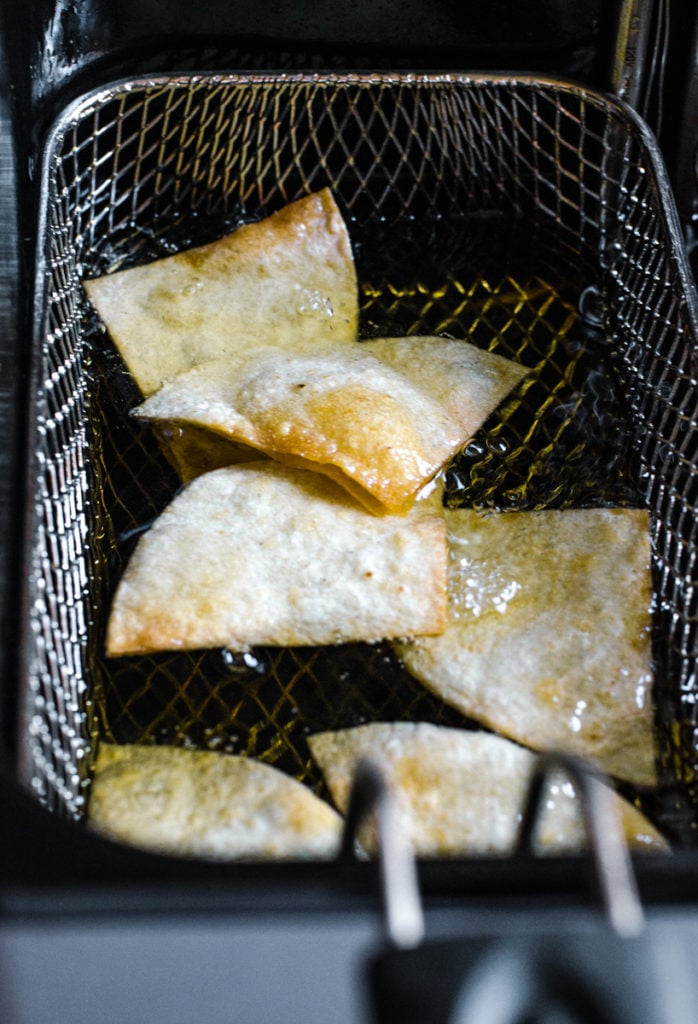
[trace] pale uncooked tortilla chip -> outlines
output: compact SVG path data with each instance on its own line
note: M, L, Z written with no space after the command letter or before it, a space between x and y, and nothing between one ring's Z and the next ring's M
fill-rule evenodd
M409 672L446 702L491 728L535 749L553 747L590 756L606 774L648 786L656 782L651 654L651 588L648 514L641 510L619 509L556 510L483 515L466 509L445 511L449 543L449 622L441 637L420 639L395 645Z
M317 645L437 632L444 627L447 601L447 553L443 514L435 514L429 503L418 504L410 517L372 517L337 486L323 476L269 462L220 469L197 478L184 489L139 540L116 591L107 630L107 653L115 655L165 650L222 647L240 650L256 645Z
M373 512L405 513L418 492L465 443L528 371L523 366L463 341L433 337L381 338L351 346L327 342L295 352L260 346L230 358L205 364L184 373L147 400L134 412L141 418L181 422L203 426L265 452L279 462L316 469L336 480Z
M220 240L161 259L84 282L85 290L141 390L146 396L183 371L206 360L224 357L261 342L291 348L297 343L330 338L351 343L357 338L358 300L356 276L347 228L328 188L298 200L261 221L245 225Z
M322 859L336 855L343 821L338 814L305 786L271 766L243 757L163 746L115 745L102 743L97 757L88 807L87 823L106 837L162 853L216 860L235 859Z
M418 854L425 857L510 853L515 843L536 755L512 742L489 733L455 729L423 723L372 723L341 731L316 734L307 739L314 759L321 768L334 802L342 813L346 813L353 774L360 759L369 758L382 768L395 793L404 825ZM564 776L552 775L543 798L535 842L540 851L569 852L581 849L586 843L579 800L571 783ZM667 844L647 819L628 802L614 795L627 843L635 849L667 849Z

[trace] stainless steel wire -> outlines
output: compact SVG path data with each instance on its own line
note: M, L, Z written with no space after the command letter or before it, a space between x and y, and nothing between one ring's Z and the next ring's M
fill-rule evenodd
M611 465L615 500L646 502L653 514L656 696L664 823L690 832L698 729L696 690L698 421L696 301L664 172L650 131L623 103L559 80L507 76L286 74L175 75L117 83L74 102L58 120L46 146L37 276L29 483L30 505L20 739L23 778L49 808L80 818L98 738L178 743L244 752L277 763L317 789L321 784L304 747L304 730L392 715L452 722L380 649L341 651L341 664L325 651L199 652L115 665L103 657L102 634L111 593L135 532L144 529L172 492L173 480L152 439L137 431L127 414L136 394L81 292L81 279L210 239L318 187L331 186L348 222L359 269L364 335L387 330L451 333L521 359L537 371L537 384L466 449L449 476L451 500L502 508L604 502L603 479ZM598 450L604 457L582 481L579 467ZM591 287L599 306L590 320L585 314ZM347 687L346 678L361 678L363 689Z

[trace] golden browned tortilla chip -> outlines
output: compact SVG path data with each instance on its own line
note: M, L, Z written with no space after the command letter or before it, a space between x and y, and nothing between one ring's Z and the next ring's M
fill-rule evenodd
M420 502L409 517L371 517L340 488L322 476L268 462L220 469L197 478L180 493L139 540L116 591L107 630L107 653L115 655L184 648L224 647L242 649L261 644L289 646L327 644L440 631L445 624L447 555L443 516Z
M311 752L323 773L334 802L345 813L356 763L367 756L383 768L396 796L404 824L419 855L426 857L510 853L515 842L536 756L512 742L492 734L443 727L424 723L373 723L341 731L316 734L308 739ZM544 797L536 838L538 850L552 852L580 850L585 840L579 800L569 780L553 774ZM616 795L616 804L628 844L635 849L668 849L664 840L640 812Z
M418 492L465 443L528 371L518 364L463 341L430 337L377 339L351 346L326 343L294 352L260 346L227 359L204 364L181 375L144 402L135 412L142 418L197 424L254 447L284 463L316 469L336 480L373 512L406 513Z
M291 349L296 343L330 339L349 342L357 338L358 300L355 270L346 226L328 188L298 200L261 221L245 225L218 241L132 268L83 282L86 292L144 395L150 394L179 373L206 360L224 357L261 342Z
M96 762L88 809L88 825L107 837L162 853L209 859L326 858L336 855L343 821L334 810L302 784L274 768L251 759L212 752L159 746L101 744Z
M642 785L655 783L651 650L651 591L648 516L644 510L600 509L505 513L485 515L466 509L445 511L449 543L449 622L439 638L419 638L395 645L408 670L443 700L496 731L534 748L554 747L592 757L605 773Z

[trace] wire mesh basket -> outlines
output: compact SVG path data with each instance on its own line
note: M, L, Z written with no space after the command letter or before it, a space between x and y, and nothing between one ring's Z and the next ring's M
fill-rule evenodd
M518 360L534 371L526 387L497 410L447 470L445 502L494 509L646 505L653 515L655 700L661 782L657 796L640 795L651 815L676 840L692 842L696 796L696 578L698 471L695 300L664 175L651 135L623 104L568 83L522 77L435 75L198 75L121 82L76 101L59 119L46 146L36 300L25 637L20 738L22 778L47 807L74 818L82 818L98 741L166 743L247 754L273 764L323 793L323 783L306 747L308 733L379 719L415 719L470 726L411 679L387 645L189 652L107 659L102 636L115 583L136 538L172 497L179 483L148 428L128 415L140 396L86 301L80 280L212 240L311 191L330 185L350 230L359 281L362 336L428 333L459 337Z

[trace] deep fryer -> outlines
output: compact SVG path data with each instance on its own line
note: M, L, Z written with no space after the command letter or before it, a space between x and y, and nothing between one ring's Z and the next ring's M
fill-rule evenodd
M688 257L692 209L684 162L691 143L685 121L665 141L674 190L650 133L632 109L597 89L615 86L665 134L669 131L650 73L662 52L632 63L636 80L617 64L608 74L608 50L624 25L598 11L584 23L581 43L556 23L545 25L560 45L493 45L459 47L436 18L426 39L399 41L355 36L356 23L323 22L332 39L308 38L308 22L282 22L252 36L241 11L238 31L220 32L224 13L211 5L209 26L175 25L176 8L170 7L157 35L147 9L123 18L95 7L79 35L78 10L68 5L49 13L37 6L23 24L5 26L8 114L16 115L5 172L20 197L8 214L6 291L8 447L3 502L11 543L3 548L7 623L5 717L8 815L19 822L7 835L7 949L21 949L37 913L64 937L82 907L82 936L152 910L148 926L131 934L136 946L185 910L181 927L206 930L229 925L233 941L261 919L245 915L259 904L276 922L270 950L291 922L312 941L325 930L355 958L374 933L371 866L355 865L346 877L330 867L218 867L165 861L101 843L78 826L93 748L106 728L118 739L151 738L152 716L122 695L139 691L139 679L114 680L100 659L94 615L110 585L110 547L93 543L93 536L124 535L144 517L137 475L145 465L161 499L171 485L146 440L122 433L128 393L103 388L117 372L84 357L98 333L79 300L79 274L162 251L244 215L256 215L320 181L335 185L358 244L365 321L494 333L507 344L504 316L513 309L533 362L560 351L583 353L559 403L569 436L589 425L612 440L582 486L598 493L598 474L612 466L620 503L640 492L655 510L657 662L664 687L658 702L665 781L658 805L649 807L676 840L672 863L638 861L642 896L657 909L660 932L669 902L689 930L694 869L694 712L695 296ZM438 927L479 930L495 907L527 928L564 907L573 919L588 898L576 861L524 861L422 865L422 883ZM226 705L230 675L221 678L211 721L197 718L198 701L180 708L180 678L212 678L207 663L175 668L148 665L146 675L171 689L157 724L162 738L233 743L262 735L279 696L260 697L258 719L241 718L222 734L215 706ZM450 479L455 501L551 501L545 458L508 465L491 445L481 491L473 498L456 466ZM226 112L249 102L248 130L272 146L258 125L290 119L282 138L301 140L233 172L215 160L234 150L215 141ZM284 655L272 664L272 676L289 706L303 700L302 688L346 669ZM406 247L427 255L422 292L406 289L399 254ZM440 272L459 255L457 286L470 283L469 306L442 295ZM113 472L137 495L116 528L108 494ZM377 657L369 664L380 714L399 700ZM490 440L517 438L526 409L514 409L507 420L491 425ZM639 26L655 38L663 5L640 5ZM580 499L578 474L552 499L563 505ZM594 394L583 394L590 360L605 367ZM303 772L303 756L292 742L284 765ZM370 256L377 251L396 276L380 278ZM31 56L31 75L19 70L18 41ZM545 384L544 398L561 397L559 375ZM415 697L414 716L439 714ZM346 717L366 715L366 707L346 706ZM540 456L553 429L544 423ZM673 193L680 197L683 222L676 216ZM157 161L145 140L158 138ZM507 74L476 73L494 66Z

